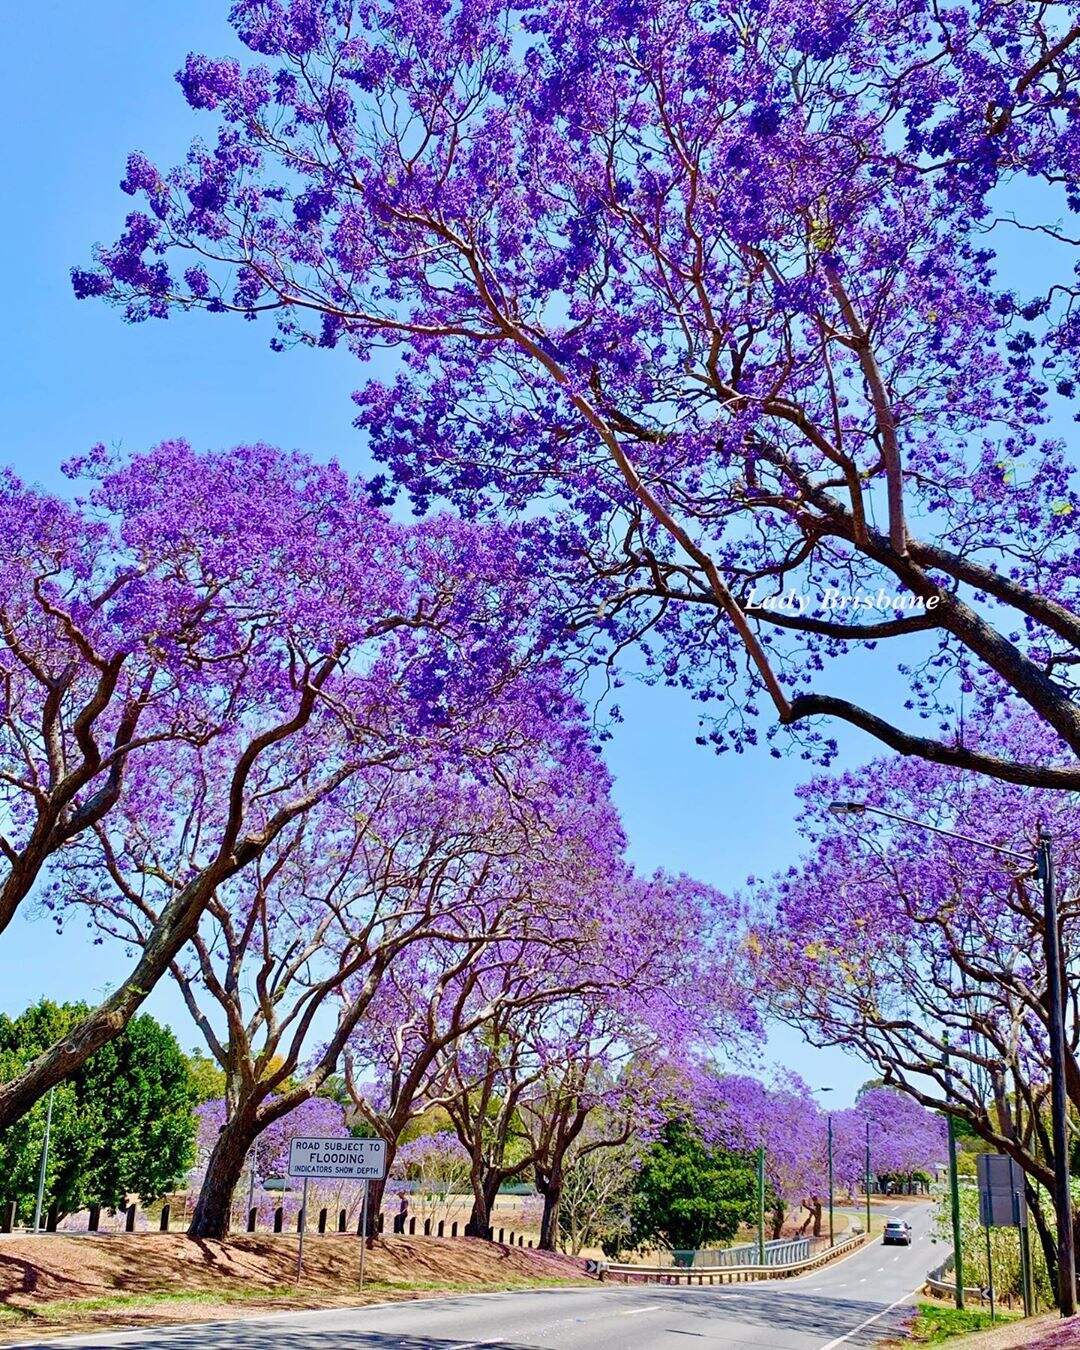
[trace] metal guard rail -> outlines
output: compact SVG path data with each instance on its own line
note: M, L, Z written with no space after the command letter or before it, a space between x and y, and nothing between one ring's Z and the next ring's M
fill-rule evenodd
M679 1268L708 1269L718 1267L756 1265L760 1263L753 1258L758 1249L756 1243L745 1243L726 1248L713 1248L690 1250L678 1249L671 1253L674 1258L672 1265ZM815 1239L803 1237L770 1240L765 1243L765 1265L783 1265L809 1258L814 1252L812 1246Z
M954 1298L956 1291L955 1281L944 1278L954 1270L954 1256L950 1253L941 1263L927 1274L924 1290L929 1293L942 1298ZM988 1302L989 1291L979 1286L964 1286L964 1297L966 1301Z
M786 1265L770 1265L725 1266L685 1268L635 1265L628 1263L614 1263L606 1265L601 1278L617 1278L628 1284L635 1281L669 1284L721 1284L790 1277L814 1270L843 1254L853 1251L867 1241L866 1234L857 1234L810 1258Z

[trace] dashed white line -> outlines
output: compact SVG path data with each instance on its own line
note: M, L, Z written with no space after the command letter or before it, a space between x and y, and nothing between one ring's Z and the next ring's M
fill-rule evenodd
M618 1315L629 1316L661 1309L663 1305L656 1304L641 1307L637 1307L620 1311Z

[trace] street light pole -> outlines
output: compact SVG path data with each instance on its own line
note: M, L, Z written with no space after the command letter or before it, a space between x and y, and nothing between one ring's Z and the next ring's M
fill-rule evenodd
M834 1228L834 1168L833 1145L833 1125L831 1112L827 1112L827 1147L828 1169L829 1223L829 1234L830 1248L835 1245ZM811 1090L816 1093L828 1093L834 1090L832 1086L821 1086Z
M954 1118L951 1113L946 1113L947 1126L951 1221L953 1241L955 1287L955 1305L958 1310L964 1310L964 1283L961 1232L961 1219L958 1180L957 1153ZM947 1079L949 1072L949 1051L946 1043L945 1054L945 1069Z
M866 1177L865 1181L866 1195L866 1227L867 1237L870 1238L871 1222L871 1201L870 1197L871 1179L870 1121L868 1117L866 1124L866 1140L865 1159Z
M35 1209L34 1218L34 1232L39 1234L50 1144L51 1125L55 1090L55 1084L49 1091L47 1102L47 1110L42 1150L40 1157Z
M1058 1304L1063 1317L1073 1316L1077 1310L1075 1255L1067 1129L1066 1060L1061 945L1050 834L1040 830L1036 859L1038 876L1042 883L1044 916L1044 942L1047 973L1048 1022L1051 1065L1051 1098L1055 1204L1058 1222Z
M758 1255L760 1267L765 1265L765 1226L764 1222L765 1208L765 1149L762 1145L758 1150L757 1166Z
M257 1139L253 1142L252 1149L250 1167L248 1204L248 1219L254 1204L254 1197L255 1181L257 1165Z

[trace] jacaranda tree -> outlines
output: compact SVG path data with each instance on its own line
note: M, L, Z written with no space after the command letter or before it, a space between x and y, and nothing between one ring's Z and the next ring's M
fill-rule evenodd
M815 1235L821 1235L829 1190L829 1115L832 1122L834 1196L851 1196L865 1186L868 1144L872 1179L933 1171L946 1157L945 1118L895 1089L879 1088L861 1094L855 1106L827 1113L810 1086L794 1073L782 1073L770 1084L748 1076L729 1076L703 1088L699 1098L700 1127L707 1138L744 1152L764 1148L767 1184L773 1204L773 1237L779 1238L789 1209L806 1208Z
M119 238L72 275L77 295L113 299L133 321L196 308L276 321L273 346L347 347L363 362L388 345L399 361L357 390L358 422L386 469L382 492L407 491L418 510L447 497L469 514L550 512L541 565L574 580L580 615L608 655L639 639L657 677L693 689L717 746L752 743L763 706L814 754L831 755L819 719L842 719L900 751L1017 782L1080 786L1076 519L1080 497L1051 419L1077 396L1076 232L1058 222L1080 207L1079 30L1069 6L838 0L488 1L405 5L384 0L237 0L230 16L253 61L189 54L177 77L188 103L209 118L208 133L174 169L132 154L121 187L140 201ZM911 712L844 695L829 677L836 657L871 643L897 647ZM1003 699L1030 707L1069 747L1064 761L978 747L969 734ZM1008 254L1034 239L1041 245L1038 275L1012 276Z
M1066 1092L1074 1110L1080 1105L1076 1005L1080 983L1077 961L1076 849L1079 823L1070 797L996 782L917 761L886 761L836 779L822 779L806 787L802 826L811 848L798 867L761 884L763 915L755 943L764 993L774 1015L799 1028L812 1044L841 1046L861 1056L883 1080L929 1108L950 1111L994 1151L1011 1154L1034 1182L1051 1190L1054 1160L1049 1111L1048 1000L1042 900L1038 881L1023 861L1041 827L1051 831L1059 859L1060 912L1066 993ZM1030 718L998 722L982 734L989 753L1011 744L1029 745L1052 761L1064 754L1051 733ZM826 810L828 801L853 798L969 837L929 836L917 827L871 815L837 819ZM1048 1268L1055 1268L1054 1244L1034 1188L1029 1196L1047 1250ZM971 841L974 836L1022 854L1011 859Z
M144 743L132 754L134 730L124 730L124 823L138 828L110 833L108 815L64 806L49 839L52 873L42 884L41 900L61 918L67 877L79 872L83 845L98 852L90 888L96 898L140 912L139 956L102 1004L0 1089L0 1129L120 1031L188 942L216 892L237 877L313 809L367 769L404 763L422 752L450 764L467 756L468 732L501 708L507 742L566 698L560 675L547 663L539 586L517 533L443 518L414 528L398 526L342 470L262 446L198 456L184 443L167 443L126 463L82 465L96 478L84 507L32 510L23 534L57 533L56 516L76 512L75 524L60 533L69 550L18 545L10 567L33 566L26 587L56 611L58 631L76 648L95 643L115 665L133 644L140 691L162 690L163 720L156 704L139 723ZM55 700L68 689L15 670L28 702L3 743L11 817L36 838L35 813L55 778L71 753L61 729L68 725L79 755L96 761L80 704L50 723ZM34 719L34 700L45 732L38 740L18 733ZM22 865L17 844L3 849L13 877ZM17 667L26 645L9 642L5 660ZM26 623L28 632L47 645L53 630ZM110 713L119 729L126 701Z

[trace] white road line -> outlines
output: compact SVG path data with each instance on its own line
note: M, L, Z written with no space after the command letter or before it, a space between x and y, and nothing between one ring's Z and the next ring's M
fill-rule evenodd
M619 1311L618 1315L629 1316L661 1309L664 1305L656 1304Z
M853 1329L821 1346L819 1350L832 1350L848 1341L855 1335L874 1323L905 1302L915 1294L921 1291L923 1283L894 1302L884 1309L865 1320Z

